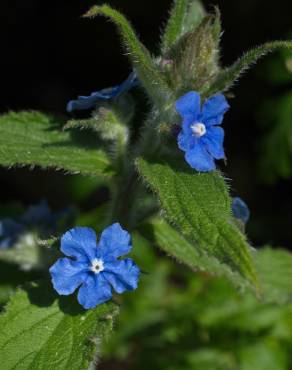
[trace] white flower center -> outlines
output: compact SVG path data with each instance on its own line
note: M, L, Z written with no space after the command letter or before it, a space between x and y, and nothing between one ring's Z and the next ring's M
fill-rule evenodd
M203 123L199 122L191 125L191 129L194 137L195 135L198 139L199 138L206 134L206 127Z
M97 274L103 271L104 269L104 265L102 260L100 259L94 259L91 263L91 265L90 270L96 274Z

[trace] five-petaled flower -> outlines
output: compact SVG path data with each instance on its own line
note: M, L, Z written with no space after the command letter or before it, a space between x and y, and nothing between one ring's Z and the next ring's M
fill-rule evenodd
M185 159L190 166L200 172L207 172L215 169L215 163L214 159L225 159L223 144L224 138L224 130L217 126L222 123L225 112L230 108L225 98L222 94L217 94L206 100L201 108L201 99L199 93L192 91L177 100L176 105L176 109L183 119L182 128L178 136L178 147L185 152Z
M98 305L111 299L112 295L112 288L118 293L136 289L141 271L131 258L119 259L122 255L129 253L131 249L131 238L128 232L122 229L118 222L105 229L102 233L98 245L94 230L86 227L77 227L70 230L63 235L61 241L61 251L67 256L72 258L60 258L50 269L54 289L61 295L71 295L78 287L78 302L86 309L93 308Z

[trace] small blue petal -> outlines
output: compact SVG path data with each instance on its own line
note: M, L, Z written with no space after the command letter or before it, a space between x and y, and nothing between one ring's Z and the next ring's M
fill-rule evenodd
M200 96L197 92L193 91L192 91L179 98L176 102L176 109L177 111L183 118L188 117L193 119L193 121L196 120L199 115L200 111Z
M177 138L178 140L178 145L181 150L186 151L188 150L193 146L194 138L192 134L191 125L193 123L193 119L190 117L186 117L188 118L184 118L182 125L182 129Z
M207 134L201 138L201 139L210 155L216 159L224 159L225 157L223 145L224 139L224 130L220 127L218 127L214 126L216 127L209 127L207 130Z
M248 207L244 201L240 198L238 197L234 197L232 203L232 210L234 217L240 220L244 223L247 223L250 217L250 212Z
M202 109L202 113L200 119L207 126L215 125L219 125L222 123L224 115L226 112L230 107L226 99L223 94L219 94L213 96L207 100L204 104Z
M196 145L195 145L193 149L187 151L185 155L185 158L187 162L191 167L200 172L206 172L213 171L215 168L215 163L213 158L207 151L201 143L200 142Z
M88 268L87 268L86 264L75 261L70 260L66 258L62 258L57 261L49 270L51 274L52 278L52 282L55 290L61 295L70 295L86 280Z
M140 274L140 270L131 258L126 258L128 259L118 260L106 264L103 274L106 279L112 286L117 293L123 293L124 291L128 291L136 289L137 287Z
M61 251L66 255L71 257L75 257L79 261L91 261L97 257L97 251L96 234L93 229L85 227L75 227L64 234L61 239Z
M86 309L90 309L111 299L112 297L112 293L110 285L105 279L101 273L96 275L92 274L88 275L87 279L80 288L78 294L78 302Z
M131 239L130 235L127 231L123 230L119 223L115 223L104 230L101 235L98 247L100 255L104 258L112 259L113 258L117 258L130 252L132 247L130 243Z
M138 85L139 83L136 73L132 72L128 77L122 84L112 87L100 90L101 91L94 92L89 96L78 96L78 99L70 101L68 102L66 110L70 113L75 110L84 110L89 109L93 107L100 101L108 100L116 98L122 94L127 92Z

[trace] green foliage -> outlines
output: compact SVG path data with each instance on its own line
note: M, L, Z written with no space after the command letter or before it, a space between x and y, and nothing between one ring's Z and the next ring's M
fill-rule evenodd
M93 310L85 311L71 298L62 298L57 301L55 295L48 286L38 286L34 285L24 291L18 291L5 309L5 313L0 316L0 349L1 367L6 370L23 370L42 369L87 370L100 346L100 341L110 333L114 316L118 313L114 304L103 304Z
M292 49L292 42L288 41L272 41L274 42L269 42L247 52L232 65L222 70L211 85L211 86L204 90L203 93L207 96L213 95L218 92L228 91L244 72L249 69L251 65L256 64L257 60L271 52L283 48Z
M195 274L179 265L174 264L160 256L155 256L150 246L139 238L134 238L134 256L140 264L145 264L147 272L151 268L151 273L144 276L133 300L130 295L123 297L123 309L115 332L108 342L104 344L105 367L113 364L118 368L125 368L129 370L165 369L170 370L208 369L213 370L256 370L271 369L290 369L292 362L290 354L292 347L292 306L263 303L247 292L238 294L227 280L213 277L203 274Z
M140 81L143 85L154 104L161 106L165 104L171 95L171 92L167 84L151 56L149 52L145 47L138 39L131 25L123 15L116 10L106 5L101 6L94 6L86 13L85 17L94 17L100 15L102 15L108 18L115 23L119 30L133 66L138 75Z
M257 279L251 256L250 257L249 246L244 235L239 230L232 222L231 217L231 202L226 185L222 177L218 172L204 173L196 174L183 163L164 161L150 163L144 160L140 159L138 165L141 174L154 191L159 197L162 207L166 212L167 217L189 241L193 242L200 251L207 253L215 257L220 261L227 264L235 271L240 273L252 283L257 284Z
M123 168L123 160L126 153L129 139L129 130L122 118L115 109L108 104L105 104L105 107L101 107L94 113L90 119L76 120L71 120L65 125L64 129L71 129L77 128L81 130L91 130L96 132L99 136L102 139L106 142L110 142L114 144L110 146L110 155L112 159L112 164L118 172L122 166Z
M182 36L186 33L190 31L195 29L201 21L205 13L204 9L200 1L196 0L175 0L162 38L162 50L163 54L167 53L171 48L178 40Z
M260 176L268 183L273 183L280 178L289 179L292 175L292 145L291 141L292 129L292 92L288 92L282 96L272 99L266 102L261 109L263 111L260 115L264 136L261 142L259 164Z
M115 297L123 306L116 334L107 342L118 309L114 303L107 303L86 311L79 305L75 295L68 297L57 296L50 283L31 284L13 295L18 285L47 276L48 268L59 249L52 248L57 235L52 235L45 245L38 242L38 236L30 232L20 238L13 248L0 250L0 302L2 306L12 297L0 316L0 367L6 370L70 369L87 370L99 353L116 360L129 370L140 369L186 370L193 369L216 370L283 370L291 369L292 331L292 253L266 248L255 251L250 247L241 225L233 218L228 187L219 171L198 174L181 161L170 127L177 123L176 98L189 90L198 90L205 97L221 91L227 91L250 65L269 52L283 47L291 48L292 42L267 43L247 53L230 67L221 70L219 60L219 44L222 31L220 12L215 7L215 14L206 15L200 0L176 0L162 38L162 55L154 58L139 40L127 19L116 10L107 5L93 7L85 16L90 17L101 15L110 19L118 28L133 68L152 103L141 133L134 126L141 116L134 116L133 102L128 94L97 105L90 119L70 120L63 128L63 122L37 112L9 113L0 117L0 165L8 167L19 165L39 166L94 176L94 183L79 181L69 191L87 207L98 187L102 186L109 190L99 207L90 204L87 212L80 212L76 219L77 225L91 227L100 232L111 223L118 221L131 232L134 247L131 254L143 272L136 292ZM283 142L287 165L291 153L288 124L291 111L290 94L282 120L286 122L271 133L269 145L273 142L278 158ZM178 264L164 258L152 246L156 246L177 260ZM29 272L14 270L16 265L23 269L35 269ZM158 216L160 206L167 221ZM284 171L292 171L289 164Z
M221 263L219 259L202 251L194 244L188 241L181 235L163 219L155 219L150 223L143 225L141 232L154 244L155 244L169 255L175 258L179 263L183 263L190 267L194 272L202 272L212 276L224 276L228 279L237 287L243 288L247 286L247 282L243 279L241 275L231 269L227 264Z
M86 175L109 176L111 173L109 160L104 152L98 149L98 142L86 139L85 143L80 136L76 137L67 132L62 132L60 124L55 119L38 112L23 112L15 113L11 112L0 117L0 165L8 167L19 165L39 166L43 168L50 168L61 169L71 173L80 173Z
M255 259L264 300L269 302L270 301L279 303L292 302L292 253L281 249L274 249L267 247L255 253L254 257Z

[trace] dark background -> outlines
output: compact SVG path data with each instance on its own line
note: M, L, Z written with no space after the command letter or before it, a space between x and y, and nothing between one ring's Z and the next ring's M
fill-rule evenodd
M93 5L102 1L76 0L65 1L49 0L1 0L1 7L1 100L1 111L33 109L58 114L65 114L66 103L80 94L87 95L93 91L119 83L126 77L130 69L127 59L123 54L117 34L113 25L101 18L93 20L82 19L81 15ZM271 186L260 181L257 168L258 145L262 133L258 120L258 108L264 101L292 88L292 84L276 87L267 81L259 63L233 90L236 98L231 101L232 109L225 119L227 164L223 169L227 177L231 179L230 184L234 194L242 197L249 204L252 215L248 228L248 232L253 243L260 244L266 242L291 248L292 204L291 179L276 182ZM204 1L207 9L212 10L213 5L218 4L222 12L224 33L222 41L223 53L222 60L223 64L229 64L247 49L266 41L277 39L285 39L292 30L292 0L273 1L255 0L223 1ZM2 169L0 173L0 203L5 204L12 201L19 201L26 205L46 197L53 208L60 208L73 202L69 186L70 178L48 171L39 171L31 172L26 169L15 169L10 171ZM172 0L113 0L108 2L126 14L134 25L143 42L155 53L159 43L159 34ZM79 204L82 209L90 208L90 204L94 204L91 199ZM93 196L98 200L99 193Z

